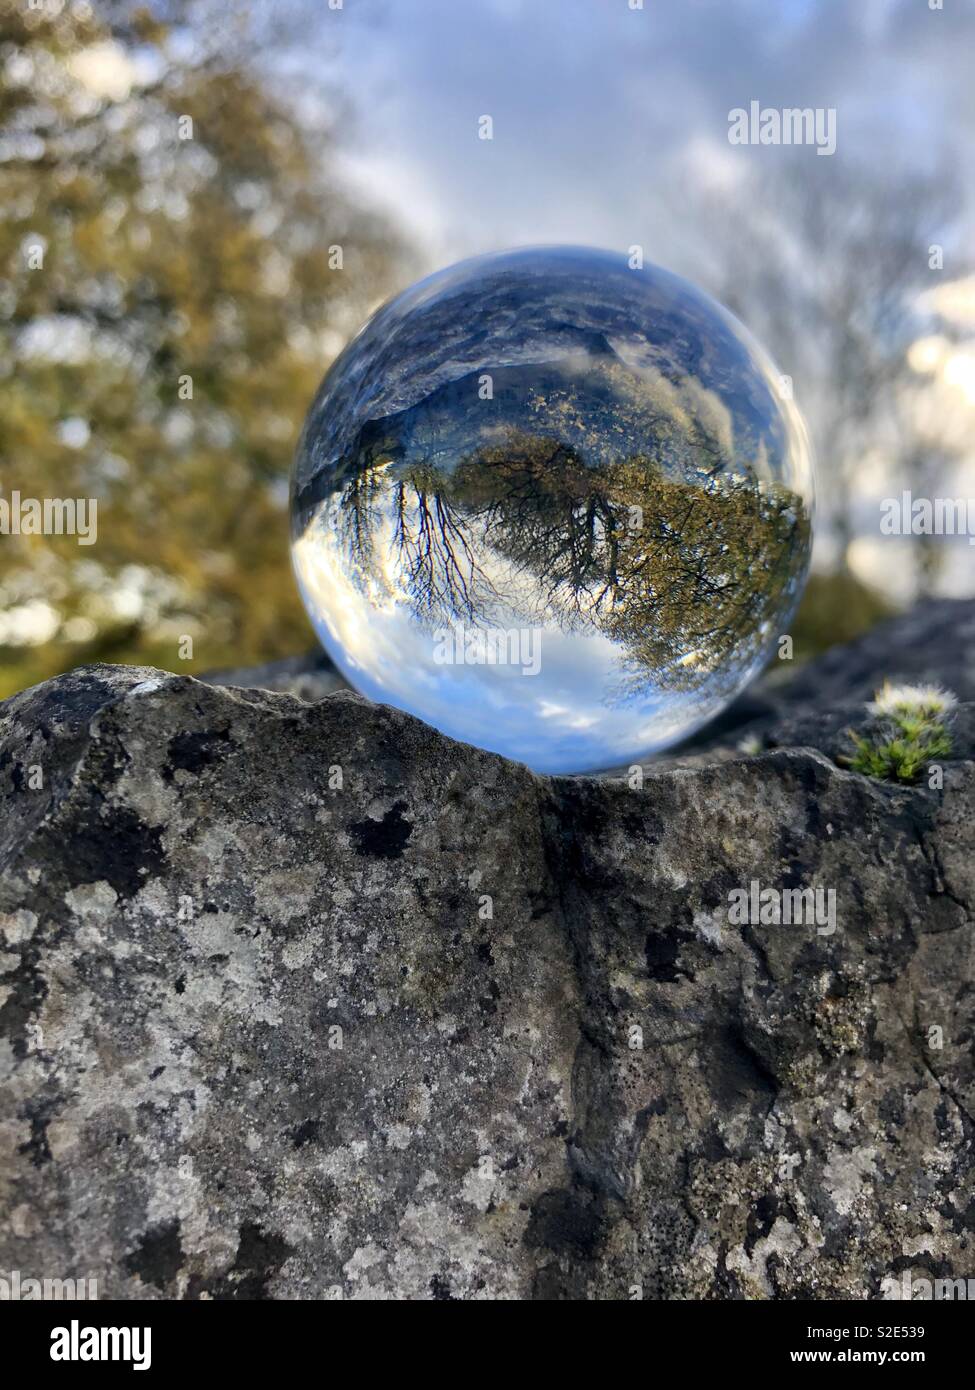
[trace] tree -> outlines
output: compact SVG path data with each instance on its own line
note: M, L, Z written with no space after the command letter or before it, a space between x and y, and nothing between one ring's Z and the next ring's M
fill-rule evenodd
M478 627L554 625L566 632L600 633L620 650L620 695L666 688L688 691L733 689L777 633L774 624L798 591L808 558L809 519L801 498L785 486L757 478L741 459L724 474L674 475L647 454L592 463L552 436L507 430L502 438L444 469L419 456L392 464L371 438L364 456L346 460L339 472L345 480L327 508L311 522L310 544L341 546L341 567L372 600L406 602L419 625L431 629L461 622Z
M719 203L709 199L705 214L713 291L758 335L782 371L793 378L797 401L810 425L818 462L820 516L834 539L839 569L843 569L855 531L856 478L866 456L880 447L888 459L892 485L898 472L908 481L926 468L930 442L917 412L910 417L901 409L904 396L916 393L918 382L907 353L925 324L918 297L944 277L932 248L943 244L958 276L966 269L951 240L961 204L955 181L943 172L929 175L847 165L837 159L800 159L771 163L765 173Z
M390 288L400 249L386 226L357 210L338 190L332 170L330 131L306 131L284 103L276 99L234 28L236 12L227 6L204 28L197 7L176 1L149 9L122 3L28 6L21 0L0 0L0 358L6 378L0 398L0 497L97 499L97 543L83 548L74 536L0 536L0 638L4 693L87 659L147 661L181 670L266 659L306 645L310 633L289 572L286 479L298 428L330 357Z

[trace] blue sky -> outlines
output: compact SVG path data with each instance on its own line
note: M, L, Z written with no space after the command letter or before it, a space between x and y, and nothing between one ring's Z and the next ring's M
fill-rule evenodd
M349 175L407 226L422 245L427 266L506 245L559 241L625 246L638 241L663 263L688 270L686 211L681 202L702 181L735 180L750 160L783 157L785 150L735 148L728 144L728 112L757 99L764 106L836 107L839 157L877 162L886 168L951 161L971 169L975 137L975 84L971 79L971 54L975 48L975 8L958 0L932 11L925 0L646 0L644 10L631 10L626 0L347 0L340 12L317 7L307 50L315 70L334 78L349 103L340 121ZM486 113L494 118L494 140L477 140L477 118Z

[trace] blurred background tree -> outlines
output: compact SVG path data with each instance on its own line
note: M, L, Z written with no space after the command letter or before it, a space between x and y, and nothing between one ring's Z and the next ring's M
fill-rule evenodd
M919 495L934 496L946 489L970 445L970 402L964 393L934 388L919 367L918 348L938 317L930 300L946 249L957 276L971 272L971 257L961 243L962 193L950 168L927 173L831 159L810 161L793 156L766 166L730 198L726 190L704 198L703 219L708 234L699 250L702 276L718 298L744 321L794 384L797 402L810 428L818 472L817 520L823 545L792 632L803 655L852 638L895 610L900 593L890 579L890 555L877 535L877 479L889 496L911 486ZM933 593L947 551L939 536L916 539L918 594Z
M266 660L311 646L311 634L295 590L288 557L287 479L297 431L328 362L371 309L394 288L404 251L389 227L356 207L332 176L332 131L306 128L274 93L246 53L268 56L241 9L169 3L146 10L126 3L74 4L50 0L0 0L0 495L98 499L98 544L80 547L75 537L0 536L0 697L86 660L125 660L187 671Z

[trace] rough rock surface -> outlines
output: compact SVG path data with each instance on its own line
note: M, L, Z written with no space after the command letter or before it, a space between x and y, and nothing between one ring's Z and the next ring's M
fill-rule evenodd
M224 670L208 673L201 678L208 683L223 686L256 688L292 694L310 703L349 686L327 655L322 650L302 656L280 659L259 667Z
M836 688L843 708L783 711L807 746L790 745L765 711L760 755L696 752L689 765L648 764L642 788L607 779L550 779L443 737L414 719L341 690L311 704L287 694L223 687L154 671L96 666L15 696L0 711L0 1271L97 1278L103 1298L876 1298L890 1276L974 1277L972 939L975 904L975 717L963 707L942 788L895 789L841 769L828 756L862 692ZM729 922L729 892L759 885L836 891L836 929ZM898 670L888 644L865 682Z

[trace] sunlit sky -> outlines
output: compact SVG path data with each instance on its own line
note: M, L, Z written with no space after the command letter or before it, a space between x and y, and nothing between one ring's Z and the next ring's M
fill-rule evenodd
M687 273L681 216L660 219L660 183L736 178L749 160L777 158L783 150L732 147L728 141L728 112L757 99L764 106L836 107L839 155L877 162L887 169L906 162L932 167L947 159L971 169L975 147L975 93L970 56L975 49L975 6L954 0L933 11L924 0L645 0L644 9L629 9L630 0L346 0L341 12L319 7L310 46L351 102L342 120L350 173L368 194L390 208L428 248L430 264L518 243L565 241L624 247L639 240L658 261ZM494 117L494 140L477 140L477 119L485 113Z
M387 210L414 238L423 271L475 253L519 244L569 242L624 249L638 242L649 258L697 281L708 228L697 225L696 197L705 187L732 192L761 162L791 157L783 148L729 144L729 111L747 106L836 108L837 158L889 170L954 171L968 200L954 245L949 238L939 309L962 335L975 333L975 279L962 283L961 252L975 240L975 92L971 56L975 49L975 6L951 0L934 9L923 0L648 0L641 10L622 0L346 0L342 11L315 11L317 36L295 63L334 82L346 100L338 122L345 174L364 198ZM930 344L915 365L947 393L936 408L957 411L970 431L975 397L975 348ZM864 579L890 585L890 543L868 538L850 556ZM951 547L942 582L950 592L971 592L973 565L968 548ZM864 505L874 513L884 465L863 469ZM478 140L478 118L493 117L493 140ZM910 566L892 567L909 586ZM972 470L963 470L958 482L971 488ZM304 89L308 101L317 99L314 79ZM799 157L818 160L812 147Z

